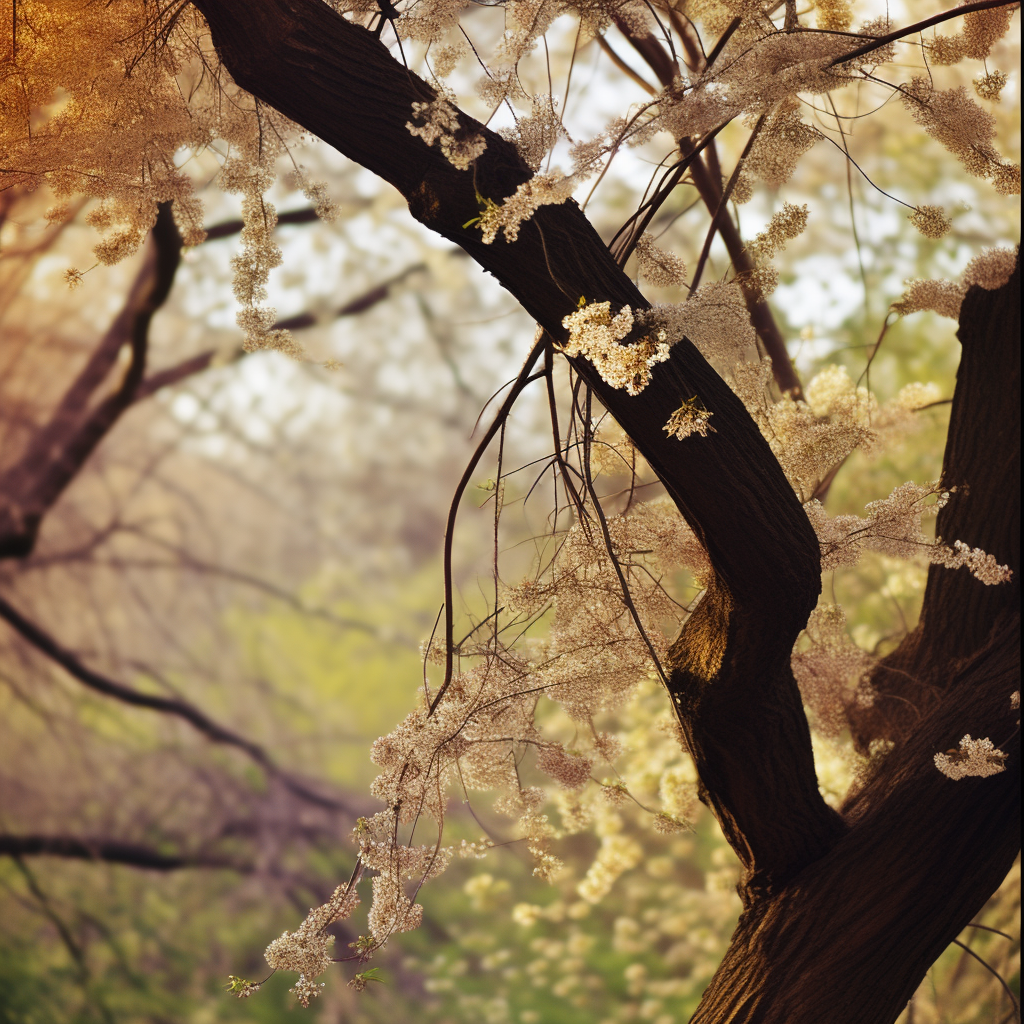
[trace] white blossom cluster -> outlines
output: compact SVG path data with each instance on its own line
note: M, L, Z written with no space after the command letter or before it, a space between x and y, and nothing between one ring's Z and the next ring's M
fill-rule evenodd
M568 357L586 357L595 367L604 381L613 387L623 389L632 397L638 394L650 383L652 366L669 358L669 348L664 331L659 332L656 341L646 336L631 345L619 344L632 330L634 321L631 306L623 306L613 318L609 301L584 304L575 312L563 318L562 325L570 334L562 349Z
M312 908L305 920L295 932L286 931L268 946L265 954L268 965L274 970L289 970L299 973L299 978L292 990L304 1007L308 1007L310 1000L320 994L324 984L315 981L333 962L328 950L334 941L334 936L326 934L326 928L335 922L349 917L360 901L354 884L337 887L329 901L317 908Z
M521 224L529 220L540 207L546 205L558 205L571 198L576 179L556 173L546 175L537 174L519 186L514 194L499 203L487 200L478 222L484 244L492 244L499 231L503 232L505 240L510 243L517 240Z
M986 778L1006 770L1004 762L1008 755L995 747L989 738L973 739L968 733L960 740L959 749L935 754L933 759L937 769L948 778L955 780L971 777Z
M407 130L430 146L436 142L447 160L459 170L467 170L486 149L486 141L482 135L460 129L458 113L450 100L450 94L441 93L432 102L412 102L413 120L424 122L420 126L411 121L406 123Z
M683 283L686 276L686 266L683 260L677 256L658 247L652 235L644 233L637 242L635 252L640 276L655 286L666 287Z

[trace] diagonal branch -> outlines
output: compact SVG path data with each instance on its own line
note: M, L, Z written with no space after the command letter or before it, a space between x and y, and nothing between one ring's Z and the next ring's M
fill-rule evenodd
M835 59L827 66L832 67L842 64L871 52L908 36L916 34L928 28L952 19L976 12L1002 7L1019 7L1019 0L976 0L973 2L964 4L874 39Z
M147 376L136 389L134 400L139 401L165 387L172 386L217 364L224 364L238 360L247 353L241 347L225 356L220 349L210 349ZM413 274L426 269L426 265L419 261L346 302L330 315L334 318L358 315L390 297L393 288ZM324 319L307 311L278 321L272 326L272 330L282 329L297 330L313 326ZM234 222L224 222L229 226L233 226Z
M798 399L803 397L802 385L790 358L784 338L767 301L753 282L755 264L726 208L728 197L723 192L723 186L700 156L696 156L690 165L691 178L712 218L712 232L717 230L725 245L743 293L752 324L772 361L773 375L780 389ZM631 44L648 63L666 90L672 86L676 69L661 43L652 36L642 37L636 35L627 24L616 21L617 26ZM733 20L707 61L709 68L740 22ZM694 157L694 146L688 138L681 138L677 142L684 157ZM750 140L751 145L757 133L756 129ZM699 281L699 276L695 278L694 288ZM704 254L698 268L703 266Z
M350 813L352 809L348 802L319 793L302 780L277 766L261 746L215 721L190 702L148 694L123 684L87 667L71 652L58 643L55 639L23 615L0 595L0 616L23 638L89 689L129 705L172 715L185 721L212 741L239 749L295 795L314 804Z
M807 724L788 664L793 645L821 589L818 542L788 481L742 403L687 339L680 339L639 398L609 386L586 359L573 359L572 366L637 445L707 550L718 579L703 604L706 631L686 631L676 648L680 670L675 691L679 713L691 715L690 741L704 752L701 763L707 797L730 824L732 842L757 858L750 868L762 887L789 876L834 841L842 829L817 790ZM461 130L482 136L487 148L467 174L406 129L412 103L434 100L434 90L393 58L373 36L317 0L272 0L255 6L242 0L195 0L208 23L219 56L238 84L401 190L417 220L459 245L503 284L555 341L567 337L561 320L577 308L580 297L638 311L650 308L574 201L542 208L521 227L517 242L483 244L478 228L479 196L500 202L533 176L514 146L460 111ZM715 417L716 433L680 442L662 429L683 399L695 394ZM729 723L741 728L745 750L728 749ZM715 669L699 678L682 670L691 663ZM739 833L748 828L758 835L750 844ZM758 772L779 773L778 785ZM711 722L712 704L721 720Z
M32 552L43 517L121 415L132 403L145 371L149 326L155 313L168 297L180 259L181 240L168 203L160 205L148 249L125 304L83 370L69 388L49 423L35 434L22 458L0 476L0 557L23 557ZM130 363L117 389L90 409L94 393L107 377L125 345L130 347Z

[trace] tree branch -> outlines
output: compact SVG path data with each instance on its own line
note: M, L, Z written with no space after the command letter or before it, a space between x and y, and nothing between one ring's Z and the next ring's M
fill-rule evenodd
M798 399L803 397L802 385L789 356L785 341L767 301L753 282L755 264L725 206L722 183L713 176L701 157L697 156L690 165L691 178L712 218L712 230L717 229L725 245L743 293L752 324L772 361L773 375L780 389ZM652 68L664 89L672 85L676 70L675 65L659 41L652 36L638 37L626 24L616 20L617 27ZM740 22L734 21L726 30L708 61L709 67ZM677 141L684 156L692 156L694 147L689 139L680 137Z
M107 839L35 834L24 835L0 834L0 856L20 857L25 856L49 856L123 864L139 868L161 871L169 871L186 868L216 868L248 873L254 870L253 864L218 855L198 854L167 855L149 846Z
M184 720L212 741L239 749L291 792L309 802L353 814L352 806L347 802L318 792L290 773L278 767L261 746L216 722L194 705L186 701L148 694L116 681L83 665L79 659L0 596L0 616L24 639L88 688L129 705L172 715Z
M979 11L1011 6L1019 6L1020 0L977 0L972 3L967 3L874 39L830 62L829 67L837 66L878 49L890 43L920 32L927 28L955 18Z
M958 540L992 554L1000 563L1008 564L1014 575L1011 582L987 587L963 568L955 570L931 565L919 624L871 675L875 698L872 708L852 706L847 712L856 742L865 752L873 739L899 740L915 728L919 715L949 687L950 668L985 644L993 623L1002 613L1020 611L1020 265L1016 270L1005 286L992 292L974 286L962 302L958 335L962 348L943 463L942 486L955 491L937 518L936 534L948 543Z
M204 371L220 359L225 363L236 361L246 354L240 347L225 358L218 349L211 349L152 374L144 379L136 390L134 400L139 401L165 387L172 386L196 374ZM419 262L410 266L345 303L330 315L335 319L359 314L386 300L394 287L416 272L427 269L425 263ZM277 321L271 329L286 329L295 330L307 328L324 321L315 314L306 312Z
M1020 680L1020 614L1005 614L993 630L987 645L953 675L947 698L932 707L913 735L887 757L878 773L847 809L851 830L829 852L798 875L782 893L743 914L726 955L690 1024L742 1021L773 1024L893 1024L934 961L974 917L1006 876L1019 850L1020 732L1008 697ZM1009 756L1003 771L993 777L951 780L937 770L932 756L953 746L966 733L988 737Z
M49 423L37 432L20 460L0 476L0 557L24 557L33 550L42 519L122 413L131 405L144 374L150 322L169 294L180 259L181 240L168 203L161 204L151 236L152 241L125 304L81 373L69 388ZM89 410L94 391L103 383L125 344L130 346L131 360L119 386L107 397Z
M219 222L204 229L205 233L204 242L214 241L240 233L245 225L241 218L233 218ZM307 207L289 211L277 214L277 225L289 225L311 223L317 220L318 216L314 207Z
M586 359L571 360L574 368L634 441L708 551L718 578L675 650L680 668L675 678L677 708L690 715L689 738L699 752L707 798L729 824L736 847L752 853L751 869L761 887L786 877L834 841L843 828L817 791L808 728L788 664L793 643L815 604L821 581L818 542L783 472L741 402L687 339L680 339L639 398L609 387ZM412 102L433 100L434 90L396 61L373 36L316 0L271 0L255 7L241 0L195 0L207 19L219 56L237 83L401 190L415 218L457 244L500 281L556 341L567 336L561 320L576 309L580 296L640 310L650 305L618 266L575 202L541 208L521 229L517 242L485 245L472 223L479 213L478 195L500 202L533 175L513 146L462 112L457 115L464 131L481 134L488 146L467 174L406 129ZM716 433L682 442L662 430L683 399L695 394L715 417ZM754 775L750 762L781 772L778 785ZM738 727L747 747L731 746L726 737ZM735 829L753 829L759 836L749 844ZM716 670L700 674L689 670L703 664Z

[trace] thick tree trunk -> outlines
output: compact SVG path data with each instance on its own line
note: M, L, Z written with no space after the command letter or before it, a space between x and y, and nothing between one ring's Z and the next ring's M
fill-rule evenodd
M703 798L715 812L746 870L741 892L746 909L729 950L694 1019L704 1022L784 1021L788 1024L890 1024L931 963L997 887L1015 855L1019 746L1008 697L1016 685L1020 608L978 609L975 638L937 700L891 754L880 772L842 817L826 807L817 790L808 727L788 662L794 642L818 596L820 579L818 542L782 471L741 403L686 339L679 339L642 394L632 398L607 386L586 360L573 366L636 443L706 547L717 577L673 648L670 691L699 771ZM479 214L476 193L500 202L531 176L513 146L462 113L459 122L488 142L472 173L458 170L406 129L413 102L434 99L433 89L395 61L377 39L318 0L193 0L208 21L219 57L240 85L400 189L416 218L459 245L503 284L556 340L565 336L561 323L581 297L636 309L648 306L574 202L543 208L521 229L518 242L484 245L470 222ZM963 733L990 737L1013 757L996 778L952 781L936 771L931 756L956 744ZM982 329L978 350L1017 344L1009 292L969 296L964 311L1001 304ZM716 433L684 444L662 431L683 398L696 394L713 414ZM993 401L971 374L962 377L954 404L955 435L972 429L973 406ZM998 402L1015 402L1013 379L1000 376ZM975 467L986 478L1010 456L995 446L996 463ZM1020 500L1011 481L1005 501ZM1007 443L1003 435L982 446Z

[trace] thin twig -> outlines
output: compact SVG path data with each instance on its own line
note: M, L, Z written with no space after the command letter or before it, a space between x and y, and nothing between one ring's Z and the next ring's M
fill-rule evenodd
M505 421L519 395L529 383L543 375L543 371L530 375L533 366L542 353L546 342L543 335L534 345L509 393L467 465L457 487L450 506L446 526L443 558L444 562L444 586L445 642L446 660L444 681L431 702L428 711L428 718L433 714L451 682L453 675L453 634L454 622L453 599L452 556L455 523L460 502L471 477L486 449Z
M895 41L951 19L975 12L1007 6L1019 6L1019 0L976 0L976 1L939 14L875 39L871 42L863 45L846 54L831 61L826 67L832 67L849 61Z

